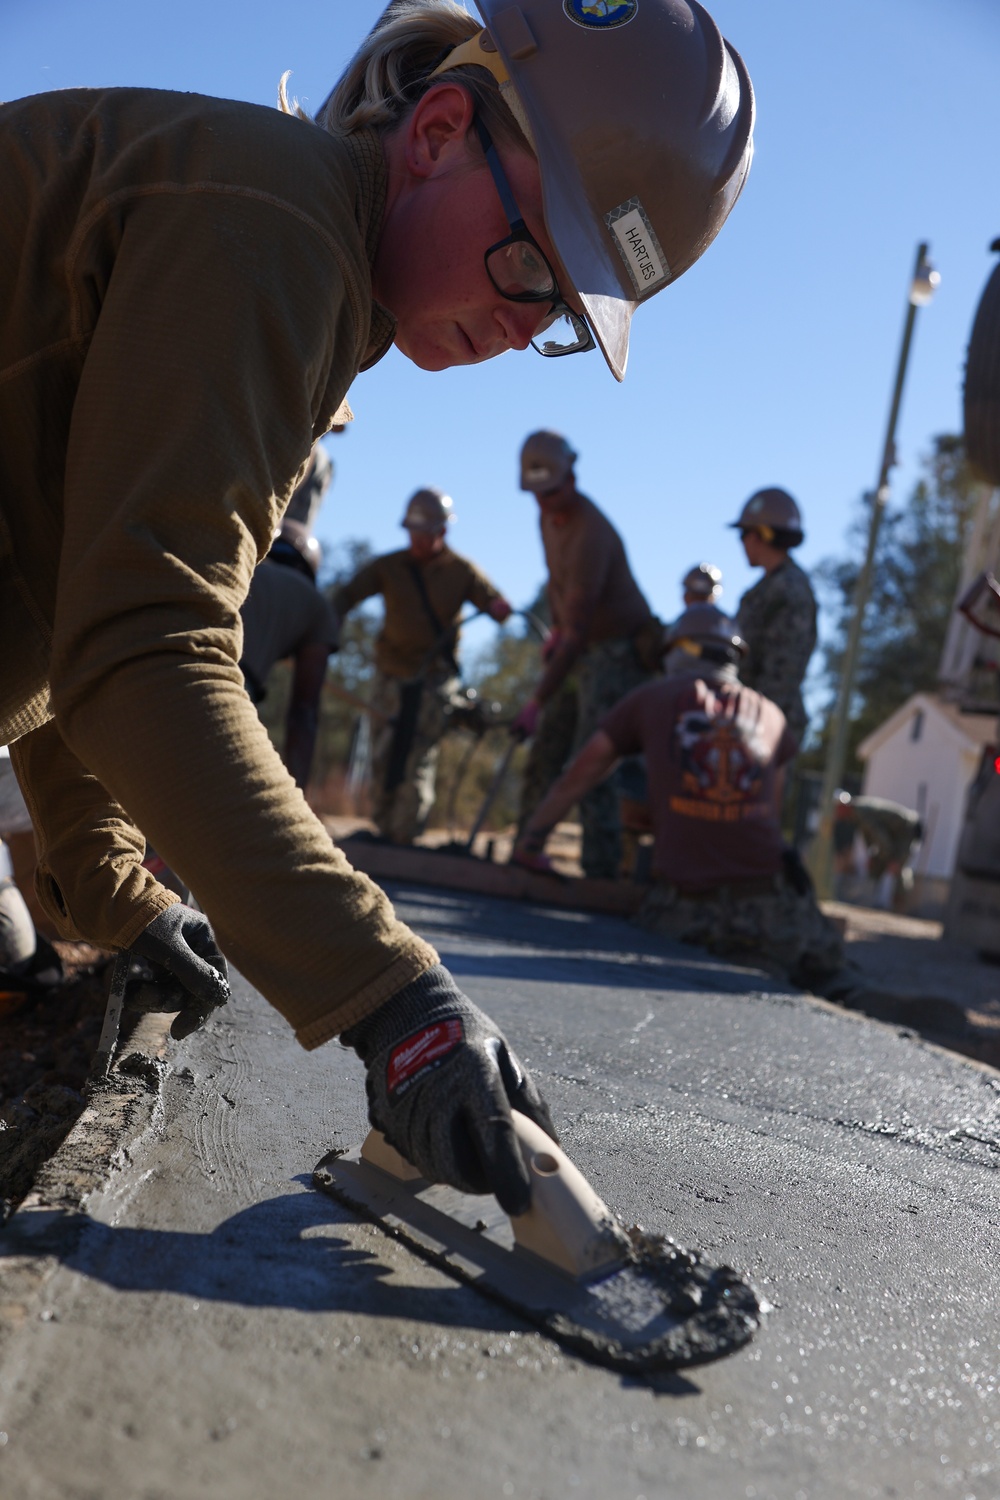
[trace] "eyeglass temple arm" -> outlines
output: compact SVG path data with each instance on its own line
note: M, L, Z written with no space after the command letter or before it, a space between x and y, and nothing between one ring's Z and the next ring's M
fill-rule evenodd
M525 228L525 221L514 198L494 143L488 129L477 116L475 120L475 127L511 230Z

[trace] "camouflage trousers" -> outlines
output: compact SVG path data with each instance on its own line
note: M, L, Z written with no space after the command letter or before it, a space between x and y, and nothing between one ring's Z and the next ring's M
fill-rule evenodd
M618 701L635 688L650 680L652 674L640 665L631 638L620 638L594 644L583 653L577 664L578 702L577 724L572 751L574 755L590 739L602 720ZM591 878L615 879L618 873L621 851L621 833L616 779L612 777L597 786L581 800L580 809L583 836L581 860L585 875Z
M652 887L635 919L639 925L668 937L705 948L720 956L747 962L789 980L798 987L835 1000L846 1000L864 979L858 970L847 961L843 941L831 922L824 916L811 893L798 893L780 876L775 876L772 889L746 894L746 888L724 886L697 896L682 894L676 886L660 882Z
M393 767L396 723L381 723L375 728L372 752L373 793L373 816L381 835L395 843L410 844L423 830L435 801L438 747L448 725L447 705L458 686L457 678L446 670L427 674L423 680L410 743L401 766L397 763L395 770L401 773L395 786L387 790L387 780ZM373 708L398 723L403 703L404 681L379 674L372 696Z
M566 765L573 748L578 712L578 693L575 678L571 677L564 682L554 696L543 706L535 733L531 740L522 777L519 806L518 834Z

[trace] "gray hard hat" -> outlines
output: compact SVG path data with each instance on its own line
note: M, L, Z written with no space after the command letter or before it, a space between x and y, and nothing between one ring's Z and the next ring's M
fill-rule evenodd
M702 653L695 647L720 647L741 655L746 654L747 646L738 632L735 621L714 605L706 602L690 605L667 632L666 643L668 652L680 646L696 656Z
M522 445L520 456L520 488L542 495L559 487L571 472L577 456L564 436L551 430L539 430L529 435Z
M408 501L401 525L408 530L434 533L444 530L454 517L453 501L442 489L426 487L416 491Z
M596 340L617 380L625 376L631 319L640 304L678 278L711 244L742 190L753 155L754 96L744 64L697 0L518 0L476 0L488 29L456 48L435 72L470 64L488 68L538 157L545 225L569 280L562 292L575 292Z
M706 563L700 563L688 571L682 581L682 589L685 595L690 594L707 602L713 602L722 594L722 574L720 569L714 565Z
M757 531L765 541L772 542L777 532L790 533L798 538L789 545L796 545L803 540L802 516L797 503L786 490L776 487L768 487L755 492L746 502L737 520L729 524L735 529Z

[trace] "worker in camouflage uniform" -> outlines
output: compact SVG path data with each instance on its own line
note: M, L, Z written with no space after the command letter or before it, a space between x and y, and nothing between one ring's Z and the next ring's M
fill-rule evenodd
M530 739L528 752L521 776L517 832L524 827L531 814L569 761L574 743L578 712L578 696L575 676L571 674L565 679L551 699L542 708L534 735ZM532 612L539 624L552 625L547 590L543 589L540 600L533 606ZM555 643L551 631L542 645L542 659L545 664Z
M578 691L575 677L569 677L561 684L552 697L541 709L521 778L518 824L519 831L568 762L575 742L578 717Z
M435 799L438 751L459 686L456 653L462 607L468 601L500 623L509 617L512 607L475 565L447 547L446 531L453 514L453 501L441 490L424 487L410 498L401 524L409 532L409 547L374 559L335 592L332 604L341 618L363 600L381 594L385 608L384 624L376 643L377 680L371 700L379 721L373 749L374 817L381 835L395 844L409 844L423 830Z
M767 488L753 494L732 526L739 529L748 563L763 570L763 577L742 596L736 616L737 630L749 649L741 670L741 679L780 707L798 744L802 742L808 720L800 688L816 643L816 601L807 575L788 554L804 540L800 510L792 497L783 489Z
M902 904L904 893L913 887L912 857L915 849L924 835L923 821L917 812L891 800L867 795L852 796L845 790L837 793L835 814L835 848L841 843L836 834L860 834L868 854L868 874L877 881L875 904L884 909L894 909Z
M620 535L594 503L576 489L575 464L577 455L562 434L541 430L528 436L521 450L521 488L535 493L548 572L548 591L553 624L546 646L544 669L532 696L514 721L513 731L528 737L536 733L541 715L571 673L576 676L578 699L574 749L587 741L602 718L618 699L651 676L662 652L662 628L634 580ZM619 869L621 837L617 791L610 785L598 785L581 804L583 870L588 877L614 879Z

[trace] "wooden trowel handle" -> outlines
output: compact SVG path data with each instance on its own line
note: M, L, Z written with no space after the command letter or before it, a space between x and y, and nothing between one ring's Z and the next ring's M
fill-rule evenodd
M526 1214L511 1219L516 1244L576 1277L587 1277L628 1259L628 1241L601 1199L561 1149L540 1127L515 1109L513 1113L514 1127L532 1186L532 1205ZM402 1181L418 1180L421 1174L375 1130L370 1131L361 1149L362 1158Z
M535 1123L516 1110L512 1112L515 1129L532 1185L532 1205L526 1214L511 1219L516 1243L575 1277L588 1276L628 1259L628 1240L599 1196L558 1145Z

